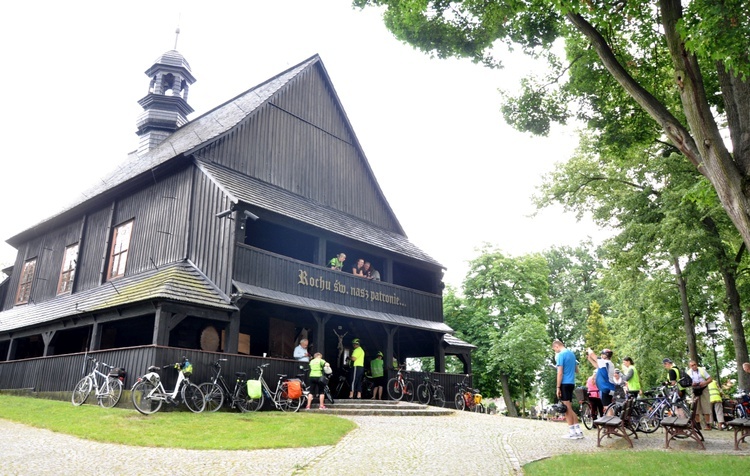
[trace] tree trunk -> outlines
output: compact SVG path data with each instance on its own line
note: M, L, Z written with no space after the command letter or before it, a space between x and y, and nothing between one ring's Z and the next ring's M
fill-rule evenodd
M512 400L508 376L501 372L499 376L502 388L503 398L508 412L508 416L513 417L518 417L518 413Z
M673 263L675 271L675 278L680 296L681 311L683 318L688 350L689 359L698 362L698 358L694 325L693 319L690 313L687 291L687 285L681 270L679 263L678 258L674 258Z
M705 217L703 221L704 226L714 239L714 248L725 287L727 306L725 317L730 328L735 351L735 359L739 367L741 363L750 361L748 354L748 348L742 321L743 312L741 306L740 295L736 283L736 273L737 265L744 250L743 246L733 262L726 254L715 222L709 217ZM747 388L750 383L750 376L744 372L738 371L738 388Z

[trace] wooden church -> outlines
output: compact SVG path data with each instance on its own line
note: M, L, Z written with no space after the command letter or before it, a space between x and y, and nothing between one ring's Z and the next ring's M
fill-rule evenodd
M442 318L442 265L408 240L376 180L319 56L315 55L189 122L188 92L195 79L185 58L175 49L162 54L147 71L149 91L139 102L144 111L136 122L140 147L83 199L6 241L19 251L14 266L3 271L9 276L0 286L0 389L32 388L41 391L66 391L80 375L84 353L98 353L103 361L128 368L131 375L186 354L199 370L220 357L228 357L231 370L250 370L261 361L271 361L278 371L294 371L293 348L303 336L330 361L338 361L353 338L359 338L369 357L382 350L387 360L434 356L436 371L443 372L446 355L458 355L469 374L471 345L455 337ZM360 257L380 273L380 281L351 274ZM347 257L341 270L329 268L328 261L342 253Z

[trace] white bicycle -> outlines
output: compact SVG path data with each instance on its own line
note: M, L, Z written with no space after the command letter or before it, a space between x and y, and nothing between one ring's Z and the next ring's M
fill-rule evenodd
M118 374L111 371L116 368L100 361L88 355L87 361L91 361L95 364L90 373L83 377L75 386L72 395L72 405L79 406L86 402L93 389L99 405L105 408L109 408L113 407L118 403L122 393L123 384ZM108 374L102 373L99 369L99 365L110 370ZM102 384L98 384L101 378Z
M205 396L198 386L188 381L192 371L192 366L184 356L181 362L160 367L150 366L147 373L137 379L131 390L131 398L134 406L141 414L152 414L160 410L164 402L175 405L184 402L188 409L196 414L203 411L205 407ZM157 371L168 368L175 368L179 372L177 381L174 390L168 393L165 389Z

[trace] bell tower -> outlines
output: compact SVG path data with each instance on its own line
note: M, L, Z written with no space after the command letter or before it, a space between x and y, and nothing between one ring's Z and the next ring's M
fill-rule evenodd
M168 51L157 58L152 66L144 72L150 79L148 94L138 102L144 110L138 118L137 123L137 133L139 137L138 156L143 155L157 146L177 129L188 122L187 116L194 111L187 102L189 87L197 80L193 77L189 64L185 59L176 49L176 40L175 49ZM179 36L179 28L175 33Z

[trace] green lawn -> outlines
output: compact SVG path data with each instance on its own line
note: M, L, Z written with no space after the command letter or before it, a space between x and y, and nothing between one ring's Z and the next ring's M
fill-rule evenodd
M750 457L746 455L710 455L700 451L692 452L678 451L627 451L613 450L605 453L589 454L571 454L558 456L527 464L523 467L525 476L594 475L640 474L650 476L675 475L710 474L723 476L746 475L750 474Z
M71 403L27 397L0 395L0 418L28 425L95 441L136 446L161 447L178 447L187 449L240 450L303 447L335 444L357 425L349 420L313 412L285 413L274 411L243 413L225 411L195 414L185 411L163 411L146 417L132 409L105 409L92 405L74 407Z

